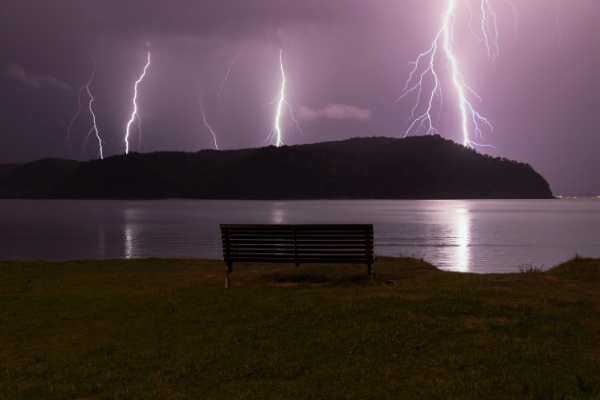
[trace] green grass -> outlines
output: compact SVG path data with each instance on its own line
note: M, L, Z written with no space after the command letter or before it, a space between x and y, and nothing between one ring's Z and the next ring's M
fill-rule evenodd
M376 285L371 285L364 266L333 265L268 265L234 264L231 290L223 289L226 267L222 261L160 259L57 262L0 262L0 399L299 399L409 399L413 398L486 399L600 399L600 259L577 258L546 272L480 275L443 272L418 259L381 257L375 265Z

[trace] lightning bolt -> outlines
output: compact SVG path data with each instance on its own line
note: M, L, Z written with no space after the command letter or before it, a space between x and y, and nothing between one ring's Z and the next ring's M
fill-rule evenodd
M150 64L150 52L148 52L148 58L147 63L140 78L136 82L134 88L134 96L133 100L134 108L131 118L127 125L125 140L126 148L126 155L129 151L129 143L128 141L130 129L130 125L131 125L137 116L138 119L138 126L140 134L139 139L139 143L141 142L142 131L141 128L141 119L137 112L137 103L136 103L138 91L137 89L138 85L143 79ZM138 145L139 150L139 144Z
M94 99L90 91L90 85L94 78L97 67L97 64L93 55L92 56L94 67L93 72L91 77L87 84L81 87L79 91L78 100L79 107L77 112L71 121L67 131L67 139L70 144L70 131L76 119L80 114L82 109L81 96L82 92L85 88L90 98L89 106L89 110L93 118L93 126L85 137L83 142L84 146L84 150L91 133L95 131L97 138L99 142L99 155L102 160L103 158L102 139L100 138L95 115L92 108L92 104Z
M273 143L278 147L284 144L282 140L282 132L280 123L284 103L289 109L292 122L292 132L294 135L294 126L303 134L298 121L295 119L291 105L285 100L285 92L286 78L284 69L282 56L283 52L281 48L279 57L280 63L280 68L282 77L281 90L279 96L274 99L270 104L277 103L277 109L274 126L265 142L271 141Z
M67 140L70 145L70 130L76 119L80 114L81 112L82 107L81 100L81 95L82 91L87 87L85 85L80 88L78 96L78 107L79 105L78 111L74 116L70 123L68 127L67 134Z
M213 137L216 150L219 150L217 143L217 138L216 134L212 128L208 123L206 117L203 104L203 90L199 82L197 77L195 77L195 79L198 95L198 99L202 117L203 119L204 124L209 130Z
M218 101L222 104L222 94L224 90L226 90L227 83L231 72L234 65L238 59L242 54L242 51L240 51L237 56L233 59L229 65L228 71L227 72L224 78L221 83L220 88L217 94Z
M492 9L489 0L481 0L482 21L481 28L485 38L485 43L487 48L489 60L493 63L495 62L500 53L499 49L498 40L499 32L497 24L497 16ZM493 20L491 22L488 17L488 13L492 16ZM453 12L455 5L448 11ZM453 18L455 21L455 17L453 14Z
M417 91L417 100L407 121L409 128L401 134L405 137L411 133L417 133L424 128L427 135L439 133L433 122L432 111L438 98L440 111L443 104L442 87L436 61L438 53L442 52L447 60L445 65L450 71L451 81L454 88L459 106L463 139L463 145L467 147L482 146L490 146L474 142L478 138L482 138L482 128L486 127L493 131L493 127L490 121L477 112L467 97L471 95L481 101L481 97L470 87L466 83L453 47L455 42L454 33L456 18L455 12L458 0L448 0L448 4L442 20L442 25L428 50L420 54L416 60L408 63L413 67L403 90L403 94L399 97L396 103L413 92ZM482 20L480 26L482 37L472 28L473 12L467 0L467 5L471 13L469 27L476 38L485 43L489 59L493 64L499 55L497 15L493 11L489 0L481 0L481 8ZM422 101L422 97L427 98L425 111L417 117L416 113ZM428 92L424 87L424 82L429 76L433 83L433 88ZM470 129L474 134L475 138L470 140ZM423 71L419 73L420 68L424 63Z

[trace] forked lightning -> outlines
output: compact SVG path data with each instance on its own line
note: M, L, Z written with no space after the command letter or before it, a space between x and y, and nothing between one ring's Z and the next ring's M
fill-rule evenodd
M85 88L90 98L89 109L93 119L93 126L85 137L83 142L85 147L90 135L94 130L99 143L99 155L102 160L103 158L103 151L102 144L103 142L99 135L99 132L97 127L96 118L92 108L92 102L95 100L90 91L90 86L95 76L97 65L96 61L94 56L92 55L94 66L93 72L91 77L87 84L81 87L79 91L78 101L79 105L78 111L73 118L68 128L67 138L70 142L70 131L77 117L80 115L82 107L81 100L81 93Z
M269 104L277 103L277 110L274 125L266 141L270 141L278 147L284 144L282 138L281 119L283 106L284 104L288 106L290 112L290 116L292 120L292 132L296 128L302 133L303 133L299 125L299 122L295 119L291 105L285 100L285 94L286 78L283 63L283 49L281 49L279 58L280 62L280 67L282 79L280 94Z
M195 80L198 94L198 97L199 105L204 125L208 128L213 137L216 150L219 150L217 142L217 136L212 127L208 124L204 109L203 102L203 91L202 87L199 82L198 78L196 76Z
M428 51L420 54L416 61L409 63L413 68L407 81L402 94L397 101L416 91L418 96L408 121L408 129L401 134L405 137L411 133L416 133L424 129L427 134L438 133L433 120L432 111L436 106L441 109L443 100L440 73L440 69L448 68L460 111L461 129L464 146L472 147L477 146L489 146L478 142L482 137L484 127L494 131L490 121L477 112L468 97L474 97L481 102L481 97L467 84L461 70L459 61L454 51L455 40L454 31L457 18L455 14L459 0L448 0L447 6L442 21L442 25ZM497 21L498 17L491 7L491 0L476 0L480 2L481 22L476 30L473 26L473 9L467 0L465 0L471 15L468 26L477 39L485 43L489 60L494 64L500 53L498 41L499 33ZM425 111L419 115L415 114L422 101L422 96L426 98ZM427 77L431 77L433 81L433 89L424 89L424 82ZM442 52L446 61L440 64L438 59L438 52ZM512 0L507 0L515 11L515 24L516 22L516 9Z
M130 126L137 116L138 120L138 126L140 135L139 138L139 143L141 143L142 130L141 129L141 119L138 114L137 103L138 85L143 79L150 64L150 52L148 52L147 64L144 68L143 72L139 79L136 81L134 89L134 96L133 100L134 108L131 118L127 125L125 140L126 148L126 155L129 151L129 140Z

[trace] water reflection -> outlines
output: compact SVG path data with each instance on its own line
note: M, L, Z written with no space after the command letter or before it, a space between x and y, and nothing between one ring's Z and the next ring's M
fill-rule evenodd
M134 257L134 251L133 228L133 224L129 222L125 224L124 235L125 233L125 259L129 259Z
M137 229L137 217L138 211L127 207L124 211L124 254L125 258L128 259L136 257L136 232L140 229Z
M271 223L274 224L284 224L285 222L285 211L284 207L285 203L275 203L275 204L272 211Z
M466 208L457 208L459 209L450 210L454 227L455 247L454 259L452 264L454 265L453 270L461 272L468 272L470 268L470 247L469 247L471 238L470 227L470 214Z
M222 258L219 223L263 224L350 223L373 223L375 230L375 252L379 256L417 255L443 269L468 272L518 272L519 265L529 262L550 267L568 259L577 252L585 256L600 257L600 200L549 201L541 200L405 201L93 201L38 201L2 200L0 206L0 260L67 260L97 258L178 257Z

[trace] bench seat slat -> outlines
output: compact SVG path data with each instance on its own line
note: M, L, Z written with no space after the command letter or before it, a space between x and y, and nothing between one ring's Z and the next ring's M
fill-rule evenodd
M228 231L229 236L237 236L241 235L246 236L259 236L264 235L268 236L272 235L283 236L293 236L293 230L275 231L270 231L264 230L266 231L259 231L255 232L251 231Z
M317 250L312 249L308 250L298 251L298 257L302 257L308 255L316 254L320 254L345 255L343 254L352 255L363 255L364 258L365 253L364 249L362 250Z
M320 254L341 255L350 255L354 256L361 255L365 255L365 250L307 250L305 251L297 251L298 258L304 257L310 255ZM294 250L272 249L245 249L238 251L230 251L230 256L235 257L239 257L245 254L258 254L279 255L294 254Z
M329 255L325 254L304 254L297 257L300 259L323 258L335 258L342 259L349 258L360 259L364 261L366 261L366 256L367 255L363 254L359 256L355 254L340 254L342 255L332 254Z
M358 237L365 238L365 231L361 232L333 232L329 233L325 232L317 232L311 233L297 232L295 236L304 238L307 237ZM373 236L370 233L369 236Z
M320 233L310 234L302 234L296 231L296 238L308 240L311 239L330 239L334 238L365 239L365 232L357 233L350 233L346 234L337 232L334 234L324 234ZM252 239L256 238L269 239L285 238L294 239L294 232L275 234L272 232L267 232L259 234L235 233L228 233L229 239ZM372 240L373 235L369 233L369 236Z
M241 256L245 254L266 254L273 255L294 254L294 249L268 249L270 250L264 249L245 249L237 251L230 249L230 257L237 257Z
M317 235L305 236L297 235L297 241L314 240L362 240L363 242L367 239L364 233L361 235L341 235L343 236L337 235L336 236L330 235ZM372 242L373 237L369 235L369 238Z
M329 232L324 231L322 232L307 232L297 231L296 234L297 237L304 237L321 236L325 236L332 237L330 236L353 237L365 237L365 231L359 232L361 231L355 231L357 232L352 231L346 232L341 231Z
M338 244L343 245L345 244L352 245L356 244L365 246L367 241L363 238L362 240L356 239L331 239L309 240L303 240L299 239L296 241L297 245L334 245ZM294 243L293 239L235 239L229 238L229 242L231 245L256 244L276 244L293 245ZM374 241L371 239L369 242L372 247Z
M365 242L361 243L325 243L303 244L298 244L298 249L321 249L325 248L340 249L365 249ZM251 249L255 248L257 249L286 248L294 248L294 243L275 243L269 244L266 242L262 243L240 243L230 244L230 249Z
M235 229L266 229L270 230L285 229L300 229L327 230L336 229L340 230L347 229L372 229L372 224L258 224L254 225L242 224L221 224L220 228Z
M369 256L373 257L372 253L368 255L364 252L350 251L331 251L325 250L323 251L308 252L302 253L297 253L297 258L309 258L318 255L328 255L332 257L360 257L366 261L366 257ZM290 254L292 258L295 252L292 250L273 251L269 250L244 250L246 251L234 252L230 252L229 256L235 259L245 255L260 254L271 257L286 257ZM227 256L226 252L222 252L224 256Z
M285 227L277 227L266 229L268 228L226 228L232 232L247 232L251 233L270 232L287 232L295 230L298 232L307 232L311 233L328 232L344 232L348 233L357 232L364 232L367 228L350 228L342 229L333 227L318 229L305 228L297 226L289 226Z
M297 243L298 246L303 246L308 247L316 245L327 246L334 245L356 245L364 247L366 242L365 240L360 241L356 240L331 240L309 241L304 241L298 240ZM228 243L232 246L257 245L265 245L269 244L276 245L282 245L284 246L289 245L293 246L294 242L291 240L284 240L277 241L269 240L234 240L230 239ZM374 244L372 240L368 242L370 242L371 246Z
M349 246L338 247L326 246L316 246L314 247L305 247L296 249L299 254L303 254L318 251L328 251L340 253L344 252L348 252L365 253L365 247ZM292 247L274 246L246 246L244 247L234 247L230 248L230 252L233 256L234 253L242 253L248 250L269 252L292 251L296 250Z
M236 244L230 246L230 251L241 251L245 249L294 249L293 244L270 244L272 245L266 244Z
M334 225L333 225L326 228L319 229L305 228L298 227L294 229L300 232L350 232L348 233L355 232L363 232L372 228L368 227L370 228L360 227L349 228L341 229L343 228L338 228Z
M238 235L229 235L229 237L228 237L230 241L239 240L284 240L293 241L293 235Z
M362 241L356 240L297 240L297 245L300 246L325 245L327 246L332 245L359 245L365 247L366 240L363 239ZM373 244L373 240L370 240L371 245Z
M329 252L333 254L351 253L366 254L366 251L364 247L334 247L324 246L322 247L298 248L296 249L297 254L308 254L318 252ZM249 251L261 251L267 253L294 252L295 250L293 247L274 247L259 246L255 247L248 247L230 248L230 255L233 256Z
M297 260L304 263L311 263L315 260L336 260L339 262L354 262L365 263L365 257L347 256L349 257L341 256L329 257L325 255L316 255L312 257L302 257ZM296 259L292 257L274 257L266 255L262 255L249 255L243 256L236 258L236 262L243 260L270 260L274 261L281 260L281 262L296 262Z
M272 258L241 258L236 260L236 262L262 263L285 263L294 264L296 260L293 258L286 259ZM319 258L316 258L302 261L305 263L307 262L314 263L339 263L341 262L351 264L365 264L365 259L363 258L348 259L342 260L337 259Z
M294 243L293 237L289 238L285 238L277 237L269 239L265 238L246 238L242 239L238 238L231 238L230 236L229 241L231 243L255 243L253 242L260 243Z
M299 261L305 260L309 260L318 258L331 259L337 259L341 260L350 259L359 259L365 262L367 258L363 255L342 255L312 254L308 254L297 257ZM283 254L266 254L260 253L254 254L241 254L235 259L241 258L256 257L260 258L279 259L285 259L287 258L294 259L293 255Z

